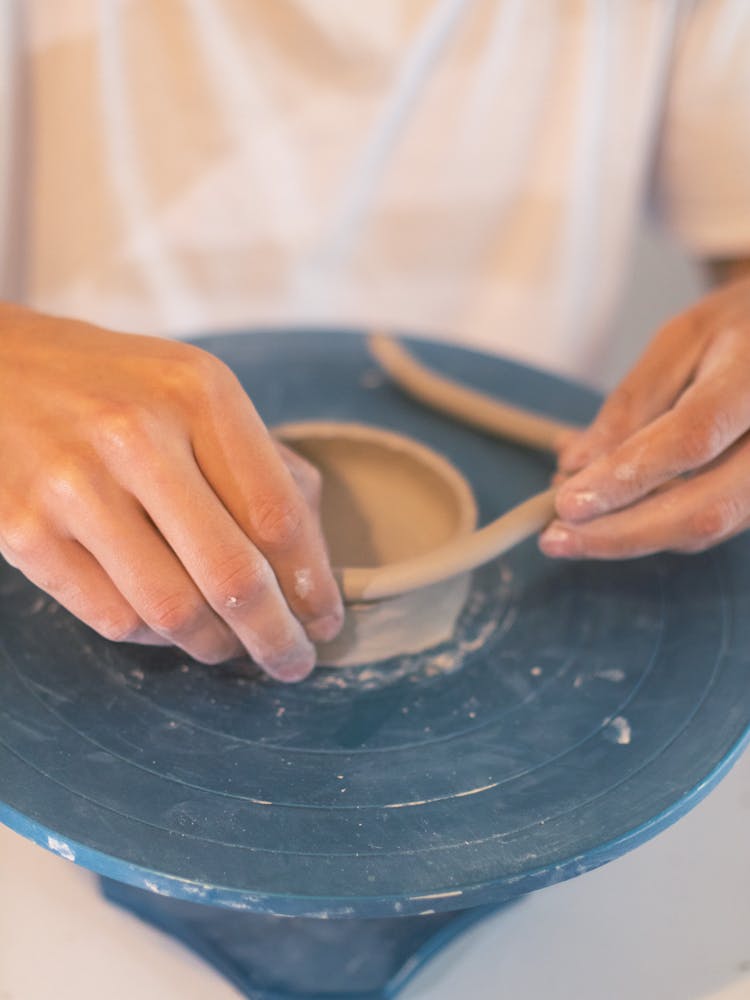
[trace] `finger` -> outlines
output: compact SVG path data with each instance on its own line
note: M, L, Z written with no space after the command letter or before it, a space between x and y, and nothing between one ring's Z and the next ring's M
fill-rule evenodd
M128 477L130 488L210 608L237 637L256 662L275 678L286 681L299 680L308 675L315 664L315 652L302 627L289 608L268 562L242 531L201 474L186 443L173 439L159 452L150 444L142 444L140 462L130 465L128 472L121 468L118 473ZM167 601L167 607L180 606L175 599ZM195 603L186 607L197 614L198 608Z
M173 552L137 503L113 484L92 481L80 467L76 472L68 470L62 482L59 476L51 478L52 490L58 497L55 513L57 523L92 555L127 602L149 628L199 661L206 663L219 663L242 652L242 646L226 625L212 610Z
M71 539L59 539L47 534L43 543L37 548L28 544L14 548L12 559L24 575L77 618L108 640L149 645L169 645L168 641L149 628L117 589L100 565L80 544Z
M202 421L192 443L197 462L203 474L239 525L270 563L286 601L313 641L327 641L335 637L343 621L343 605L331 568L318 516L309 506L279 454L274 443L240 385L226 390L214 405L213 419Z
M744 529L750 520L750 443L746 437L726 453L715 465L687 480L682 480L628 508L583 524L554 521L540 537L540 548L551 557L613 559L633 558L664 550L697 552L719 543Z
M708 464L745 433L750 425L750 393L748 389L750 362L743 364L735 356L690 385L673 408L636 433L608 455L596 461L561 486L557 495L557 511L563 519L573 521L586 520L626 506L643 497L664 483Z
M693 327L696 319L689 311L668 323L654 338L637 363L607 398L589 428L570 442L560 453L559 464L561 471L572 473L611 451L614 447L669 408L689 381L697 366L704 346L705 338L696 335Z
M216 616L138 503L83 455L57 469L49 468L42 500L58 529L81 544L94 558L123 597L150 629L204 663L218 663L240 653L241 647L226 625Z
M322 489L321 475L317 468L310 462L287 446L274 439L274 443L281 457L310 508L319 515Z
M573 451L576 445L585 438L588 428L582 429L572 429L561 433L558 438L556 450L558 455L558 461L560 460L560 456Z

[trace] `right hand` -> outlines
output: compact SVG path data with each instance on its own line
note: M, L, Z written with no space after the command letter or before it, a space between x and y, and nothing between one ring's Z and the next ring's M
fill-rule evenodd
M114 333L80 322L49 317L7 304L0 309L0 553L31 580L103 636L116 641L177 645L203 663L217 663L247 651L269 674L283 681L301 680L316 662L313 642L328 641L338 633L344 617L341 598L332 575L318 518L319 482L313 467L275 444L237 379L221 361L192 345L157 338Z

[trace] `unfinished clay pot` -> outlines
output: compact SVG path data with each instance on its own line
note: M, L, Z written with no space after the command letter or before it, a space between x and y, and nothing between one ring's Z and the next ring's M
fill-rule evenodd
M346 667L428 649L450 638L467 597L470 580L469 572L448 573L438 580L368 600L366 581L394 567L409 565L470 537L476 526L477 510L472 491L463 476L444 458L417 441L388 430L353 423L305 422L285 425L273 431L276 437L317 466L323 475L322 522L332 561L337 570L346 603L346 619L341 635L333 642L318 646L320 664Z

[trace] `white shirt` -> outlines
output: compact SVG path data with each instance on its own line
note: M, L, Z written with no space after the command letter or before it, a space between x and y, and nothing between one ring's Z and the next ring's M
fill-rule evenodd
M172 335L261 324L373 325L453 339L596 380L635 228L648 205L656 205L683 242L698 255L727 256L750 253L750 4L745 0L389 0L65 0L2 0L6 111L24 109L15 122L5 113L5 233L5 292L43 310L80 317L116 328Z

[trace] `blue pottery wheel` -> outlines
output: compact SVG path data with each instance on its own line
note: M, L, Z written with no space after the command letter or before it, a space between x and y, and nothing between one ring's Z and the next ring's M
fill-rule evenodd
M472 907L487 908L598 866L647 840L697 803L728 769L746 743L750 721L750 540L745 536L694 558L666 555L625 563L560 563L544 559L531 541L474 575L472 592L453 641L426 653L346 670L320 670L300 686L279 686L241 659L217 668L201 667L177 651L110 644L74 619L7 565L0 563L0 821L41 844L107 877L108 894L142 913L153 899L151 919L190 939L178 907L199 902L246 912L240 916L346 917L350 929L370 918L436 914ZM201 342L235 369L267 423L310 418L353 420L399 429L444 453L470 479L484 522L548 484L548 460L453 423L405 397L378 373L358 333L303 331L214 337ZM484 390L569 420L587 420L597 404L591 393L542 373L462 349L414 341L414 351L428 363ZM336 988L335 996L383 994ZM208 919L218 911L192 905Z

